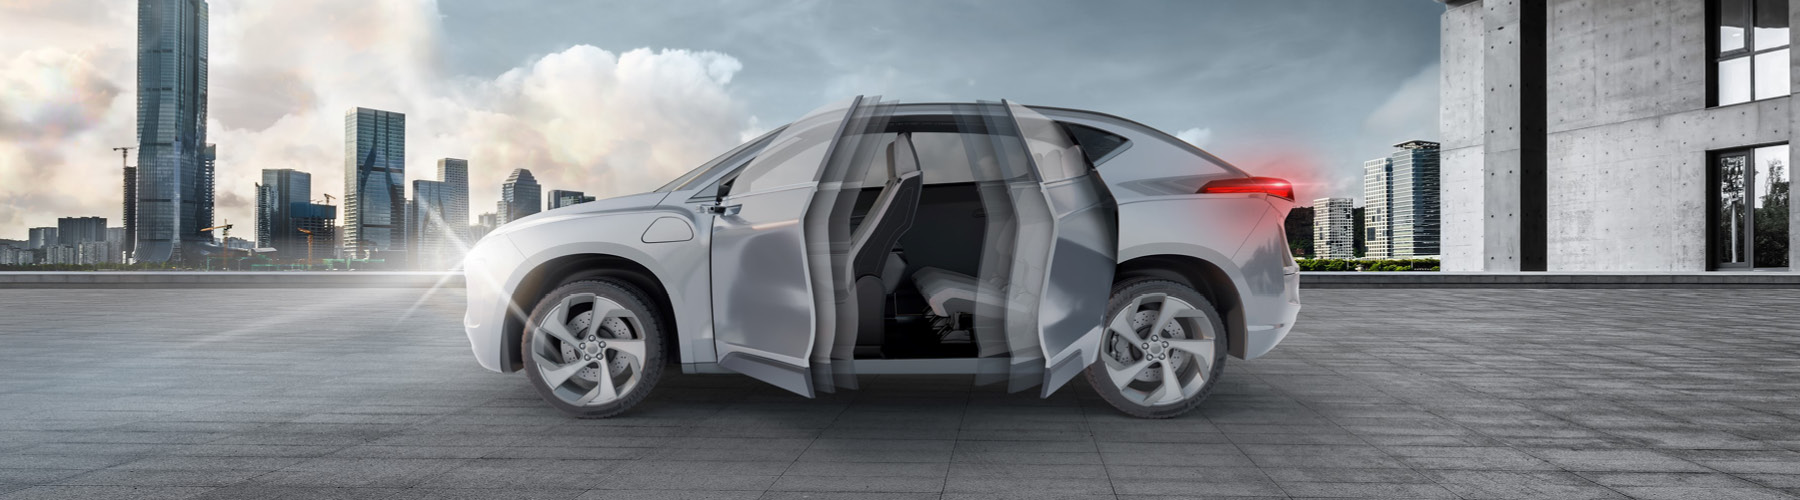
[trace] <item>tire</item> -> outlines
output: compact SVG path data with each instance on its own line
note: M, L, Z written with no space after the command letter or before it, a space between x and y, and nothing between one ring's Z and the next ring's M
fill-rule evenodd
M605 279L583 279L563 284L541 298L531 312L522 334L520 350L525 372L538 393L549 405L577 418L605 418L624 412L643 400L660 380L665 364L664 335L657 311L643 293L626 283ZM609 395L601 383L610 383L614 389Z
M1221 315L1207 298L1188 286L1174 281L1150 277L1124 279L1113 286L1099 356L1087 370L1087 377L1094 390L1111 406L1130 416L1158 419L1176 417L1195 409L1210 393L1222 374L1227 356L1227 338ZM1174 317L1170 326L1151 332L1168 306Z

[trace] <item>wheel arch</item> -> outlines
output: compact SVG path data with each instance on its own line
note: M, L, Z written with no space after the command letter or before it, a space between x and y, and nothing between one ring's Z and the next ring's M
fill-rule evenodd
M1115 281L1136 277L1152 277L1166 279L1187 285L1208 298L1224 317L1223 321L1227 330L1227 349L1232 356L1243 358L1246 341L1245 311L1241 293L1231 275L1222 267L1205 259L1193 256L1172 254L1157 254L1135 257L1120 263L1115 272Z
M679 330L668 290L661 279L647 267L631 259L614 255L597 253L580 253L553 258L539 265L526 274L512 292L510 301L517 306L514 311L529 311L539 298L565 283L577 280L603 278L621 281L645 293L658 309L657 319L667 337L664 343L665 360L679 360ZM501 358L505 372L521 370L523 363L522 354L519 349L526 318L521 314L508 314L502 331Z

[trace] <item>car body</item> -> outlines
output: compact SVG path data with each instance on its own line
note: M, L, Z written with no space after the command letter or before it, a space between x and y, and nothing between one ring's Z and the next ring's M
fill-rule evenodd
M1199 148L1136 122L1090 111L1000 103L898 104L860 97L828 106L735 148L656 191L573 205L506 223L473 246L465 262L468 307L464 324L476 360L489 371L512 372L529 365L524 341L534 304L555 288L578 277L610 280L640 295L662 331L665 358L690 373L739 372L806 396L855 386L858 373L974 373L1017 390L1037 387L1045 397L1100 359L1110 292L1122 277L1162 278L1189 287L1204 297L1230 356L1249 360L1267 353L1291 330L1298 312L1297 271L1281 227L1294 195L1256 186L1284 182L1251 176Z

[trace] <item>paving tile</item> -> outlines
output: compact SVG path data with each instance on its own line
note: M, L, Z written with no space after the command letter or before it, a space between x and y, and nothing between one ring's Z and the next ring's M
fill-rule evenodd
M723 499L1202 498L1372 497L1377 498L1783 498L1800 496L1800 373L1791 360L1799 358L1800 290L1310 290L1298 325L1279 348L1254 361L1231 360L1211 399L1182 419L1140 420L1113 411L1078 379L1049 399L976 384L970 376L863 376L858 389L809 400L738 376L669 375L641 407L611 420L573 420L540 403L521 375L489 373L474 366L460 332L461 290L444 290L421 302L419 290L0 290L0 300L28 312L0 317L0 363L13 375L0 380L0 498L719 498ZM194 328L182 308L197 302L219 304L224 324L275 321L285 326L281 336ZM96 299L140 320L127 332L81 314ZM134 357L103 369L66 366L48 352ZM372 336L366 331L418 303L413 319ZM395 358L415 360L403 374L387 368ZM325 315L296 312L292 304L333 312Z

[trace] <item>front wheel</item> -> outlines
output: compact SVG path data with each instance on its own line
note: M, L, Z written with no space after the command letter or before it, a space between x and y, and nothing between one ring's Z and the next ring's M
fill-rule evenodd
M1087 369L1087 379L1101 397L1121 412L1143 418L1170 418L1186 413L1199 405L1207 396L1222 373L1227 355L1222 318L1210 301L1190 287L1173 281L1151 278L1135 278L1122 281L1114 286L1109 304L1107 328L1103 334L1099 359Z
M627 410L645 398L660 378L663 368L663 336L656 312L640 292L626 284L602 279L575 281L562 285L541 298L531 313L521 339L524 368L534 387L544 400L565 413L582 418L600 418L612 416Z

